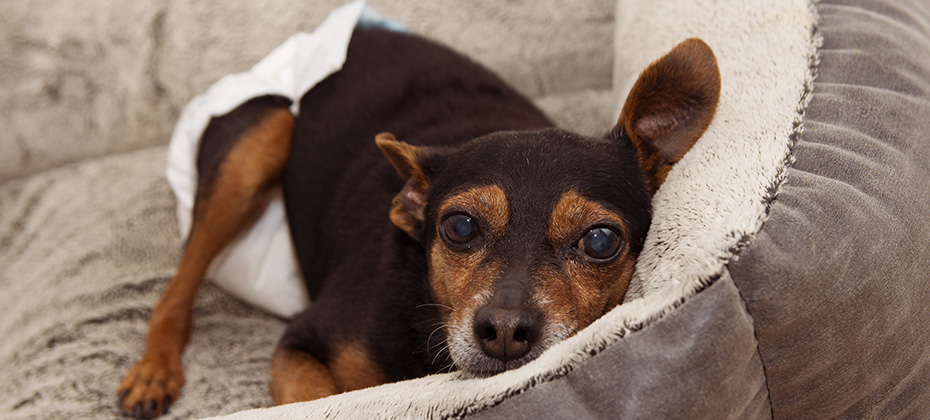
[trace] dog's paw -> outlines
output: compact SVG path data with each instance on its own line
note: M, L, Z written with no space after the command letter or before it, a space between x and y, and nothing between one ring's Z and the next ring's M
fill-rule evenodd
M167 412L172 402L176 400L185 382L182 363L178 360L169 361L145 357L130 369L118 390L119 405L125 413L138 419L151 419Z

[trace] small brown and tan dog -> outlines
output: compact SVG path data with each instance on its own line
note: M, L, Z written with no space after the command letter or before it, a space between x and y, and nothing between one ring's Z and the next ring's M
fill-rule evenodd
M198 159L199 180L194 223L177 272L152 315L145 354L126 376L118 390L120 406L132 416L150 418L166 412L185 384L181 355L188 340L194 297L210 260L262 213L274 189L283 188L286 210L298 261L313 303L291 323L272 357L271 392L277 403L309 400L352 390L454 369L482 377L522 366L620 304L651 221L650 199L672 167L698 140L712 120L719 97L720 79L714 54L704 42L689 38L649 66L632 89L616 126L601 138L590 138L555 128L543 113L494 74L451 50L410 34L359 28L353 35L344 68L304 95L296 118L288 111L289 100L271 96L253 99L224 116L212 120L203 137Z

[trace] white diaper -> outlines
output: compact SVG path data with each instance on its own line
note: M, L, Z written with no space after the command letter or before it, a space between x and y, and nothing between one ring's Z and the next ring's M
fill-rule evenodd
M405 30L402 24L381 17L361 0L345 5L333 11L314 33L296 33L247 72L226 76L211 86L207 92L191 100L181 115L170 142L166 175L171 188L177 198L177 213L181 235L185 239L190 231L198 177L196 162L201 137L212 118L224 115L253 98L268 95L284 96L292 100L291 112L298 115L300 97L327 77L341 69L345 61L349 41L355 26L375 26L393 30ZM214 259L207 272L207 276L229 292L243 300L276 315L290 319L308 307L310 300L296 260L285 215L283 200L279 193L252 228L230 244Z

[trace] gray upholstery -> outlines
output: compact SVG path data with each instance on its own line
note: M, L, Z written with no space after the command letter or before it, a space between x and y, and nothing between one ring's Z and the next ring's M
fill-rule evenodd
M729 269L752 316L776 418L927 418L930 414L930 245L930 78L930 5L923 1L825 0L818 4L824 41L812 98L804 122L804 132L794 149L795 159L763 230Z
M745 310L737 289L727 274L671 313L640 331L636 331L624 338L621 345L613 345L562 378L539 385L532 390L512 397L491 408L479 412L473 417L481 419L598 418L649 419L757 419L770 418L768 395L754 336L752 322Z

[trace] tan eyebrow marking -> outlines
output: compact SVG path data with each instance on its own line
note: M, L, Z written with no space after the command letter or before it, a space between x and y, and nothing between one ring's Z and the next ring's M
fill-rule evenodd
M451 207L461 207L473 213L473 215L482 219L489 227L492 234L499 237L503 234L509 222L510 212L508 200L503 190L498 185L487 185L467 190L454 195L443 202L439 210L440 217Z
M547 230L547 235L550 242L556 244L563 242L570 236L576 234L582 229L600 222L608 221L619 225L622 229L621 234L628 243L629 237L625 223L619 216L602 205L586 198L576 191L572 190L562 195L552 212Z
M443 318L451 329L466 327L475 309L481 302L482 297L490 296L493 284L500 275L500 263L496 261L485 261L489 251L486 246L467 253L451 251L441 240L436 240L430 250L430 280L437 302L448 307L449 311L443 311ZM443 201L439 207L439 217L443 217L447 212L460 208L483 220L492 237L502 237L509 223L510 215L509 203L503 190L498 185L487 185L466 190L455 194Z
M542 309L550 319L577 331L619 304L628 287L636 260L627 246L615 260L606 265L591 265L575 259L567 259L558 267L546 267L541 273L542 279L537 294L539 300L543 302ZM627 228L620 216L604 205L585 198L575 190L564 193L552 211L546 233L551 244L561 246L572 240L584 229L600 223L615 224L621 228L621 234L629 244L630 238Z

